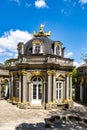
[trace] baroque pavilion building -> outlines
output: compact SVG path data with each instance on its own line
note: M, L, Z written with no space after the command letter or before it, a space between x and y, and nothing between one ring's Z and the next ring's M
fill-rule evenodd
M77 70L77 83L75 91L76 93L75 92L75 97L77 101L81 101L83 103L87 103L87 63L84 63L84 64L78 67Z
M46 33L44 32L43 27L41 24L39 33L34 33L33 35L34 37L26 43L21 43L23 42L18 43L18 57L15 59L9 59L9 68L8 66L9 72L9 78L10 76L9 83L9 98L11 102L17 102L19 108L33 108L31 107L37 108L37 107L49 109L50 108L57 108L57 106L61 104L63 105L67 103L71 105L72 103L72 75L73 63L73 59L67 58L64 57L64 53L65 49L60 41L54 41L48 38L50 36L50 32Z

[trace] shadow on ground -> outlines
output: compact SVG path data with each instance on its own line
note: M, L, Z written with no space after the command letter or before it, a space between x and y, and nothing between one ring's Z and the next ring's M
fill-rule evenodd
M44 119L45 122L44 123L42 122L34 124L32 122L31 124L25 123L20 124L14 129L17 130L77 130L75 129L80 130L87 130L87 118L86 120L87 112L87 107L83 108L85 107L74 107L69 109L55 110L57 111L53 110L49 111L48 116L49 118ZM69 115L69 114L73 116L76 116L76 121L75 119L70 120L66 120L65 118L62 120L57 118L62 115L64 116ZM80 121L80 123L78 119L77 121L77 117L79 120L79 118L83 118L83 121ZM57 117L56 119L53 117Z
M45 124L43 123L32 124L31 122L31 124L25 123L21 123L23 124L19 124L15 129L16 130L45 130Z

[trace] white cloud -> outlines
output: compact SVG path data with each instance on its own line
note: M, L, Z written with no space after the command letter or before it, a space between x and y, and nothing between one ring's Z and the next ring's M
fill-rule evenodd
M87 0L79 0L79 4L80 2L83 6L83 4L87 4Z
M74 54L71 52L69 52L65 54L65 57L69 58Z
M0 48L0 53L4 52L4 49Z
M78 67L85 63L86 62L82 62L78 63L77 61L74 61L73 65L77 67Z
M35 7L40 8L45 8L46 7L47 8L48 7L45 1L46 0L36 0L35 3Z
M17 46L18 42L24 42L24 43L31 39L32 38L32 34L28 33L27 31L15 30L16 31L11 30L9 31L4 33L4 35L0 37L0 56L5 57L3 56L10 58L8 57L13 57L13 58L17 56Z
M15 2L19 5L21 4L20 0L9 0Z

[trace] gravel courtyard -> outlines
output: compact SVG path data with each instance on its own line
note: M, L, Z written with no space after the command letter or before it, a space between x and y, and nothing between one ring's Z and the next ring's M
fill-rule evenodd
M82 116L86 116L87 114L87 108L83 106L76 103L74 103L74 107L73 108L66 111L64 110L51 110L35 109L20 109L16 107L16 106L9 103L5 100L0 100L0 130L45 130L45 118L48 118L54 115L61 114L75 114L75 115L77 114ZM58 129L53 129L56 130ZM58 130L60 130L59 128ZM72 128L71 130L73 130Z

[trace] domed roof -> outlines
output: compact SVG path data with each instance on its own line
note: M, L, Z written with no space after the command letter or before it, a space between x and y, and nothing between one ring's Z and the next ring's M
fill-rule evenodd
M42 53L44 55L51 54L52 56L54 48L54 43L56 43L61 46L63 44L59 41L54 41L47 37L51 35L50 31L47 33L46 34L43 30L44 25L42 25L41 24L39 33L34 32L33 36L35 37L33 38L27 42L24 46L24 54L28 56L28 55L37 54L41 54ZM37 47L39 44L41 48L41 52L39 53L34 53L36 52L33 53L31 52L36 51L34 47Z
M80 66L77 68L86 67L87 67L87 63L85 63Z
M39 36L41 37L36 37L28 41L25 45L25 52L24 50L25 55L29 55L32 54L32 46L33 42L36 42L34 41L38 42L38 41L42 43L43 47L43 54L52 54L53 53L52 50L54 41L53 41L46 36L45 37L43 36Z

